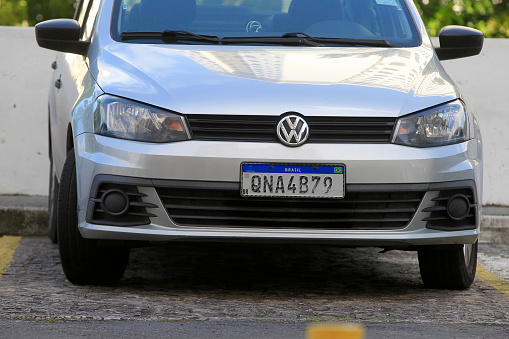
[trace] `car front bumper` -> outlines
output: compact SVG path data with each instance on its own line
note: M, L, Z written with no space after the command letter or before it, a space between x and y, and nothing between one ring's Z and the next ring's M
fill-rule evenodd
M474 243L478 237L481 211L480 198L482 170L475 140L449 146L421 149L389 144L307 144L297 148L291 148L275 143L189 141L166 144L150 144L110 138L87 133L83 133L75 138L78 179L78 197L80 209L78 214L80 231L85 238L118 240L157 241L193 240L202 241L243 241L333 243L338 245L359 246L403 247L418 245ZM364 190L389 192L394 189L403 191L413 189L422 190L422 196L412 216L404 227L381 229L372 228L356 229L322 228L319 223L309 227L282 227L262 225L238 226L181 224L174 222L158 190L167 183L187 183L197 187L211 185L225 185L232 189L239 186L240 176L240 166L242 162L291 163L341 163L346 165L346 199L351 193ZM147 205L146 211L150 216L146 224L123 226L93 222L92 214L94 189L101 180L134 185L142 196L141 201ZM444 190L459 189L465 185L471 187L473 219L471 227L464 228L437 229L429 228L426 220L432 213L427 210L435 205L434 199L440 196Z

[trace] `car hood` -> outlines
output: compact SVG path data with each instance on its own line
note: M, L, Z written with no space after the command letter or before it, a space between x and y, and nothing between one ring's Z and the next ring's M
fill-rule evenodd
M92 74L105 93L132 99L186 114L209 114L280 115L286 112L298 112L304 115L372 116L396 117L459 98L459 92L436 58L431 47L396 48L348 47L313 47L195 46L122 43L115 42L103 48L90 66Z

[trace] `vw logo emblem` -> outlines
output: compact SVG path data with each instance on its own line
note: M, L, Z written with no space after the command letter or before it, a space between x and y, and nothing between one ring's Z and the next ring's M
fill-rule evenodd
M308 125L304 119L299 116L295 115L289 115L282 118L279 122L277 126L277 135L279 139L284 145L293 147L302 145L309 137L309 129Z

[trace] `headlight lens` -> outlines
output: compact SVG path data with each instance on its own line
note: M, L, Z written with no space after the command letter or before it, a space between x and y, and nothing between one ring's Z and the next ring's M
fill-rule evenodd
M96 134L124 139L149 142L169 142L187 140L191 138L184 117L176 114L128 100L107 95L103 95L98 100L95 112L94 121L94 128Z
M401 118L397 121L395 132L392 141L397 144L418 147L429 147L446 145L458 143L465 141L469 139L469 135L468 121L464 104L459 100L440 106L412 115Z

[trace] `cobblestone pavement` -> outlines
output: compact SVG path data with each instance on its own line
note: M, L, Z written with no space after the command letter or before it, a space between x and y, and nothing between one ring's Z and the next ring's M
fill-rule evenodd
M416 253L396 251L380 254L375 248L347 249L328 246L178 243L173 245L136 249L132 251L129 266L120 284L112 287L74 286L66 280L59 263L58 250L47 238L22 238L11 265L0 279L0 319L50 320L103 320L170 321L203 320L226 321L346 321L380 322L509 324L509 297L477 279L471 288L465 291L436 290L424 288L420 278ZM480 262L488 268L495 267L499 275L509 275L503 265L496 266L498 261L509 262L509 245L480 244Z

